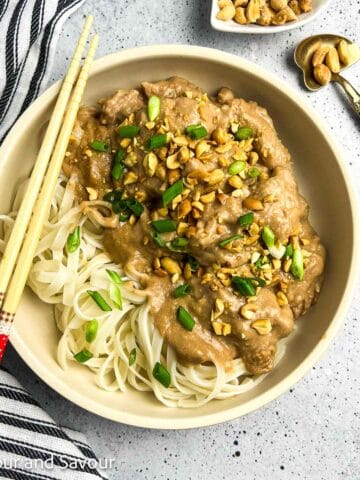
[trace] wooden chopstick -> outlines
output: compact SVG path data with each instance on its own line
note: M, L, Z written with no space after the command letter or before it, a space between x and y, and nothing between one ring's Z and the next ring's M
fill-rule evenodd
M1 308L10 279L16 263L26 230L28 226L35 203L57 138L59 133L69 98L80 69L81 60L93 20L93 16L89 16L86 20L85 24L72 58L69 68L64 80L52 114L40 149L21 205L0 265L0 306Z
M36 250L43 226L49 212L50 206L69 140L76 118L88 77L99 39L96 33L91 41L90 46L68 106L64 119L45 178L30 221L29 227L22 246L15 269L6 291L2 309L0 312L0 362L3 356L12 324L23 292Z

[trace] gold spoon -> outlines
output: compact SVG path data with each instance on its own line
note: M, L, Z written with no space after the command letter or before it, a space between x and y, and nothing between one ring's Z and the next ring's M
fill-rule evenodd
M316 91L325 86L315 81L313 74L312 58L315 52L320 46L337 47L341 40L345 40L350 45L354 45L346 38L338 35L326 34L322 34L309 37L303 40L297 47L294 54L295 61L299 68L303 71L303 75L305 86L311 91ZM356 113L360 116L360 94L343 76L338 73L331 73L331 81L336 82L341 85L350 101L351 104ZM350 66L355 64L360 58L360 54L355 56L349 64L345 65L341 65L341 72Z

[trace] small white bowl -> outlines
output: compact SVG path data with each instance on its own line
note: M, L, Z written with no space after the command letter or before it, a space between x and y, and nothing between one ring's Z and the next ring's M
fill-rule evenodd
M313 0L313 8L311 12L302 14L299 16L299 20L278 26L263 26L254 24L244 25L239 24L232 20L228 21L223 21L216 18L219 9L217 0L212 0L211 17L210 21L212 26L215 30L233 33L262 34L278 33L300 27L310 22L328 6L331 0Z

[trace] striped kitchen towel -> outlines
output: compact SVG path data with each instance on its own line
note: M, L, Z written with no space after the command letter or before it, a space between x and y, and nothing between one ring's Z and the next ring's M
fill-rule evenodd
M0 479L29 480L98 480L107 478L104 472L110 466L107 459L98 460L83 436L79 433L58 426L49 416L9 373L0 367ZM0 0L0 143L17 118L35 99L46 88L58 38L65 20L85 0Z
M6 370L0 367L0 479L29 480L98 480L107 478L104 471L111 467L110 460L104 459L98 460L82 434L57 426L53 420L45 413L37 403Z
M0 144L15 121L20 115L36 98L46 87L54 57L56 45L63 24L67 17L85 1L83 0L0 0Z

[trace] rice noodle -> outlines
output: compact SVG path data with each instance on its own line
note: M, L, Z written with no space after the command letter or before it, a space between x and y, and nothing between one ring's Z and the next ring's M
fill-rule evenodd
M58 181L48 220L44 226L28 282L31 288L41 300L55 306L55 321L62 335L58 345L57 356L58 363L65 370L75 360L73 355L85 348L94 356L84 364L84 368L90 368L94 373L98 387L108 391L124 391L129 387L141 391L152 391L158 400L166 406L191 408L201 406L213 399L224 399L249 391L265 376L249 377L241 359L232 360L225 368L220 365L198 365L188 366L179 362L173 349L169 347L154 326L146 297L136 279L126 277L119 266L112 263L102 247L102 230L103 218L102 214L88 216L85 212L96 211L100 201L86 202L86 207L76 204L71 183L62 175ZM106 269L115 270L124 280L131 280L120 286L123 304L122 310L116 308L109 295L110 280ZM153 377L152 372L155 362L161 362L171 374L171 385L167 389ZM16 213L12 212L8 215L0 215L0 223L2 227L2 238L0 242L0 251L4 250ZM81 234L80 248L69 255L65 249L68 236L79 225ZM112 308L110 312L101 311L88 294L88 290L97 290ZM91 343L86 342L85 329L88 322L94 319L98 321L99 328L95 340ZM129 354L135 347L137 352L135 363L129 367ZM284 343L278 345L276 364L284 353ZM16 207L20 204L17 196Z

